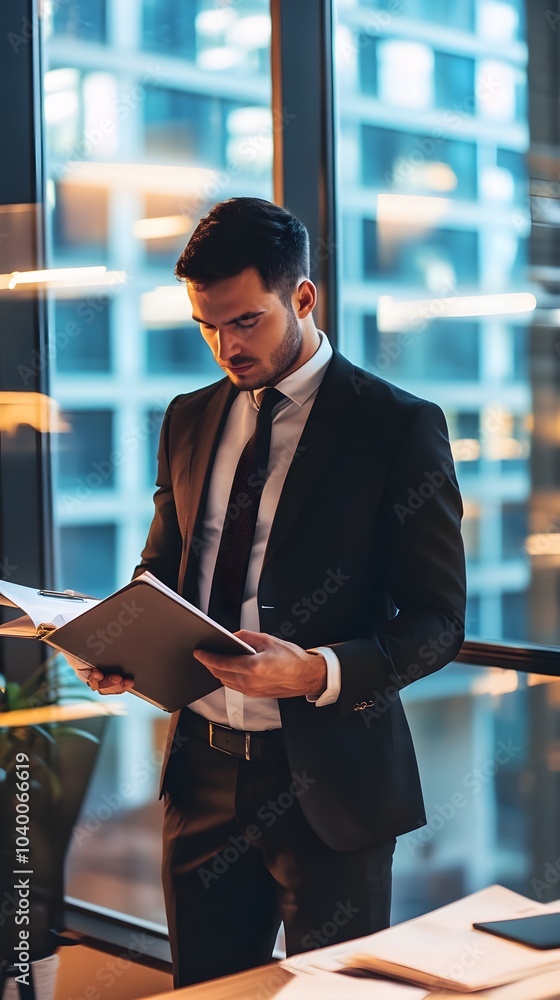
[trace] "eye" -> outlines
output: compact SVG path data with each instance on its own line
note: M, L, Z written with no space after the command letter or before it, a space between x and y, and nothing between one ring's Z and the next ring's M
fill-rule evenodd
M256 325L257 321L253 321L255 322L249 323L238 322L235 324L238 329L247 330L252 328Z

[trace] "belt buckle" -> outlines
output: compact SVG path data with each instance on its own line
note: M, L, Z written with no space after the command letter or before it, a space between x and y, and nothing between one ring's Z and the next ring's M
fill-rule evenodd
M209 722L209 746L231 756L241 756L220 746L218 746L214 741L215 729L221 729L223 730L227 728L211 722ZM249 762L251 759L251 732L245 732L245 759Z
M209 743L210 747L216 749L229 755L234 755L232 752L219 746L213 742L216 724L209 722ZM225 728L223 727L217 727L220 728Z

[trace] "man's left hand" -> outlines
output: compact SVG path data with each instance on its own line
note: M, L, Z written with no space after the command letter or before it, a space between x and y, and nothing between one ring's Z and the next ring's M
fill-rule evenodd
M227 655L211 653L201 649L196 650L193 655L209 669L211 673L227 687L250 697L278 698L308 695L318 697L327 687L327 667L323 655L310 653L295 644L264 633L242 630L233 633L256 650L256 654Z

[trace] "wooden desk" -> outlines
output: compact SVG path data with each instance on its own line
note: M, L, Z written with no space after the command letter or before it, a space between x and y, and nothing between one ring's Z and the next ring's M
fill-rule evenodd
M272 1000L292 978L291 974L278 965L271 964L234 975L149 998L149 1000ZM470 997L479 1000L560 1000L560 973L550 972L542 975L490 990L484 990L473 993L455 993L435 991L429 994L426 1000L443 1000L451 997L466 1000ZM374 987L372 983L372 998L374 995Z
M149 1000L271 1000L292 977L293 975L275 963L230 976L225 977L208 982L149 998Z

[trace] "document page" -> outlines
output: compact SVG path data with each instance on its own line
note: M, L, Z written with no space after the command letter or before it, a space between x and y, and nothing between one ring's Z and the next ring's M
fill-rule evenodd
M542 952L474 930L471 925L475 921L495 920L534 915L547 911L544 906L500 886L495 885L420 917L380 932L365 942L362 938L353 955L346 955L345 961L348 965L375 969L382 972L409 971L411 981L448 985L457 990L466 992L497 986L556 968L560 969L560 948Z
M511 918L549 912L560 904L545 905L526 898L499 885L494 885L422 916L360 939L293 956L283 961L282 965L293 973L319 975L325 971L336 972L343 968L362 968L405 979L415 984L441 988L446 987L461 992L481 990L538 975L557 968L560 981L560 949L541 952L474 930L471 925L475 921Z
M68 596L47 596L36 589L22 586L4 581L0 581L0 602L8 606L19 608L24 611L35 627L45 623L58 627L73 620L91 608L97 605L99 601L89 598L73 599ZM2 634L10 634L9 629L17 626L17 622L10 622L0 630ZM13 634L24 635L21 629ZM3 596L8 601L2 601Z

